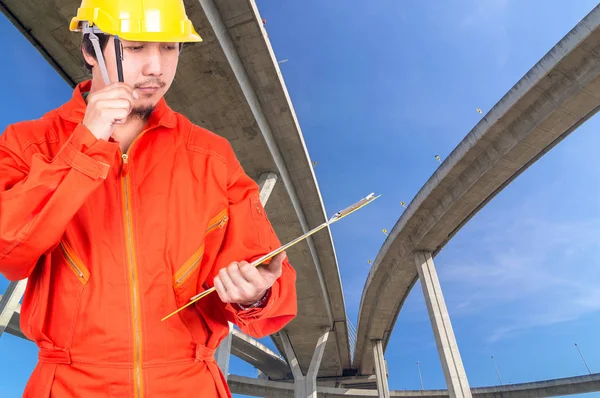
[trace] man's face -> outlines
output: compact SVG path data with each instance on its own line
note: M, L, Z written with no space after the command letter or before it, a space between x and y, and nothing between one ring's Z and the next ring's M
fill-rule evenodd
M170 87L175 76L179 57L179 43L133 42L120 39L122 46L122 60L124 82L132 86L139 97L135 102L132 114L146 117L152 109L165 94ZM106 63L108 74L111 82L117 82L118 79L114 40L111 36L103 53ZM93 67L93 78L98 87L105 87L97 61L86 54L86 59Z

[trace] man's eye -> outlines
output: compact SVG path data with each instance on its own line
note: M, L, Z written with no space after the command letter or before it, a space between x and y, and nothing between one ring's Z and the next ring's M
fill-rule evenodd
M176 49L177 47L173 45L168 45L170 46L165 46L165 47L168 51L172 51Z
M126 48L134 51L138 51L142 49L144 47L142 46L129 46L131 47L126 47Z

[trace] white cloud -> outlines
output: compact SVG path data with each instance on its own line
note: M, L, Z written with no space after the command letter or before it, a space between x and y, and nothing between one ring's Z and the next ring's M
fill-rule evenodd
M600 219L588 219L572 221L550 221L538 219L518 218L512 221L498 218L493 227L483 231L480 237L484 247L479 260L458 262L454 260L439 269L449 308L453 316L482 315L489 321L487 328L491 328L487 338L488 343L496 341L518 331L577 319L588 314L600 311L600 261L594 254L600 252ZM450 258L468 258L468 256L450 256Z

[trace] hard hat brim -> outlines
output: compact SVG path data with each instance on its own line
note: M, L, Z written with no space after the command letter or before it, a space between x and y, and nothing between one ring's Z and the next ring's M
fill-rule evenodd
M140 23L136 24L126 20L115 20L101 10L97 9L84 9L80 8L77 15L70 22L70 31L77 32L82 32L81 26L82 22L88 22L91 26L95 26L101 31L106 34L113 35L117 35L121 38L128 41L145 42L203 42L201 36L197 33L189 20L182 21L177 28L166 32L156 31L149 31L143 28Z

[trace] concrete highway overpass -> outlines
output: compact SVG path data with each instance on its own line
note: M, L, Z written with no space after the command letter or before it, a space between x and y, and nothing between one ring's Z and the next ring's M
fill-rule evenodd
M353 365L360 375L372 375L377 369L374 353L374 342L380 342L385 349L402 306L419 277L418 268L426 278L425 295L441 357L448 359L450 368L461 369L462 365L433 264L432 259L469 220L504 188L538 159L559 143L597 112L600 105L600 6L597 6L534 66L480 121L444 161L418 193L389 233L371 268L364 287L359 312L357 339ZM464 371L453 374L462 380ZM448 364L442 358L443 367Z
M481 398L526 398L541 397L564 396L592 392L600 390L600 373L596 374L526 383L497 386L471 388L472 397ZM230 375L228 381L233 393L262 397L275 397L279 398L294 397L294 389L291 383L253 379L241 376ZM318 398L351 398L380 397L378 390L371 390L329 387L323 386L318 388ZM416 390L412 391L402 390L391 390L389 397L420 398L430 397L435 398L450 397L448 390Z
M281 375L280 379L288 379L288 382L282 381L262 380L230 374L228 378L228 383L233 393L263 397L294 397L294 387L288 365L274 353L256 341L239 342L253 339L234 329L233 336L232 352L241 351L234 354L250 363L256 363L261 371L266 374ZM596 374L526 383L521 383L508 385L472 388L472 395L479 398L523 398L561 396L586 393L600 390L600 374ZM375 377L344 376L340 377L321 378L318 390L319 397L341 397L347 398L378 397L378 391L372 388L375 382ZM390 397L449 397L448 390L395 391L391 390ZM17 337L25 338L19 328L19 315L20 307L17 307L5 331ZM361 386L361 388L347 388L350 386ZM256 345L255 349L251 348Z
M255 366L273 380L251 379L230 375L229 381L234 392L239 388L264 388L262 396L287 396L295 391L292 380L313 370L318 379L320 396L459 396L495 394L520 396L520 391L496 390L516 386L492 387L471 389L464 383L461 394L446 391L390 392L350 388L340 389L334 385L372 387L375 382L387 384L383 353L403 303L419 275L427 272L426 295L443 367L461 368L460 358L448 360L458 352L451 329L439 313L447 315L432 260L461 227L518 175L595 113L600 105L600 7L596 7L523 78L504 97L463 140L423 187L393 228L376 259L365 284L359 316L358 334L352 363L347 319L335 252L330 232L326 230L287 252L297 271L299 315L283 332L272 337L284 359L255 340L236 331L231 334L231 352ZM288 241L326 220L327 216L298 122L254 0L185 0L188 13L205 42L184 47L177 77L167 97L169 104L195 122L229 139L245 170L264 188L267 213L280 239ZM79 0L0 0L0 9L71 86L87 78L80 54L80 37L67 31L67 25L79 5ZM566 385L575 384L598 390L597 380L570 378ZM18 310L9 319L6 331L19 336ZM440 342L440 332L451 334ZM439 292L442 301L432 299Z
M275 173L277 180L266 207L269 218L282 243L291 240L325 221L327 217L306 146L283 79L254 0L185 0L187 13L205 42L184 46L176 79L166 98L172 108L183 113L195 123L211 130L229 140L247 173L257 181L268 173ZM287 251L288 255L297 272L297 282L299 314L285 329L284 334L289 341L302 371L307 372L318 340L326 327L332 331L319 368L319 376L339 376L350 367L350 345L345 307L337 261L330 231L326 229ZM65 80L71 86L88 78L80 52L81 36L68 30L69 22L80 4L80 0L0 0L0 9ZM272 337L280 352L284 352L279 334ZM349 205L357 199L349 198Z

